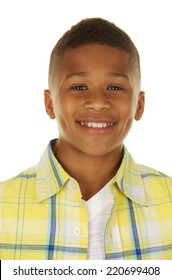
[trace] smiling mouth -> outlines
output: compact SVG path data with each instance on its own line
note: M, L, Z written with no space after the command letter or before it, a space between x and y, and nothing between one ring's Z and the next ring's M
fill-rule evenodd
M103 129L112 127L117 123L115 122L87 122L79 121L77 122L80 126L85 127L97 129Z

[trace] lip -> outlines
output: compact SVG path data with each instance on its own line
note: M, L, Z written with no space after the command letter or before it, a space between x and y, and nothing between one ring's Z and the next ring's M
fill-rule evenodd
M91 118L87 119L77 120L76 123L82 130L87 132L89 133L98 134L102 134L111 132L117 124L118 122L111 119L96 119Z

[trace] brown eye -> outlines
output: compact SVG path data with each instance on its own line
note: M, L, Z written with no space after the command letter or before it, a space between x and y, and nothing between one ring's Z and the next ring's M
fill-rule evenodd
M80 91L87 90L86 86L82 85L76 85L78 86L73 86L72 89L78 91Z
M110 86L106 89L114 91L122 90L122 88L118 86L114 85Z

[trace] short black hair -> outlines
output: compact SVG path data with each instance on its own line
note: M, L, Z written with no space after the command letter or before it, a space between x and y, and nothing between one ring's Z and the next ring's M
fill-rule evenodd
M57 70L57 66L58 66L62 58L65 51L69 49L76 48L89 44L96 44L112 46L127 52L130 57L130 61L132 69L136 72L137 77L140 81L140 60L138 51L128 34L121 29L113 23L101 18L87 18L89 19L84 19L79 22L71 27L71 29L64 33L64 34L59 40L53 49L51 55L50 59L49 72L49 87L51 84L51 82L55 75Z

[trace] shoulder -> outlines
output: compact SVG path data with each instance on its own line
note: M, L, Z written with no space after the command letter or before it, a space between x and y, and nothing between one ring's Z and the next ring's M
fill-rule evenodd
M137 164L138 169L143 182L144 186L146 190L147 194L154 194L154 196L161 197L161 198L166 197L168 197L172 199L172 177L162 172L155 169L141 164Z
M148 166L141 164L135 162L135 161L129 152L125 149L123 169L124 169L124 178L128 184L128 191L132 196L132 193L137 193L137 196L146 198L147 201L151 203L157 201L155 202L160 203L164 201L172 201L172 176L170 176L160 171Z
M169 183L167 184L172 185L172 176L170 176L160 171L148 166L138 163L134 160L132 156L125 147L124 162L126 163L122 166L132 175L130 176L134 175L136 177L141 177L143 181L147 181L149 180L153 182L153 181L164 182Z
M163 179L168 180L171 182L172 182L172 176L170 176L160 171L148 166L146 166L142 164L137 164L137 167L139 171L141 176L144 178L149 177L153 177L155 178L165 180Z
M10 192L11 194L11 196L16 194L16 195L24 188L28 188L31 186L35 185L36 179L36 167L34 166L29 168L17 175L7 180L0 182L0 190L1 196L9 196Z

